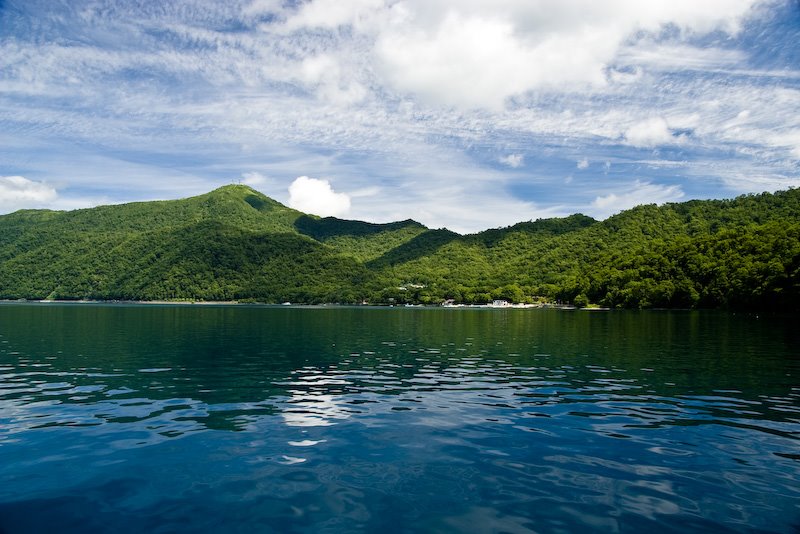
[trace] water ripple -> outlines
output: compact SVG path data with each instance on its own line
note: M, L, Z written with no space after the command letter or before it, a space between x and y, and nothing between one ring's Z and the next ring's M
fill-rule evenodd
M0 357L0 519L25 530L35 510L50 510L37 517L62 517L94 510L123 531L152 530L153 524L209 527L209 517L226 518L242 530L269 523L278 531L372 531L410 525L412 530L608 531L790 531L800 523L800 388L793 381L800 369L795 353L768 344L776 339L774 331L747 350L725 351L726 340L694 340L705 351L688 354L677 338L656 346L644 336L635 350L606 332L575 347L565 329L562 344L545 343L548 336L566 326L558 322L532 336L531 314L492 330L469 314L441 316L468 322L457 327L439 325L428 332L425 315L390 315L417 321L389 327L338 318L329 329L316 315L302 316L316 326L314 337L285 328L284 315L270 316L277 326L239 310L230 317L203 310L211 325L179 340L171 330L161 332L163 346L140 345L138 339L157 339L135 331L123 336L109 325L102 346L93 351L92 338L63 339L43 347L5 331ZM634 332L664 329L668 315L652 323L636 319ZM165 322L179 334L187 324L142 315L150 329ZM586 329L610 317L593 314Z

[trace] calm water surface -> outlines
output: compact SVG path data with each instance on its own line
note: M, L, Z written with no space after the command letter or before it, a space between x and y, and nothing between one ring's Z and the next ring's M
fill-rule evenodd
M472 310L0 304L0 532L459 532L798 532L800 518L800 320L789 318L693 312L573 312L546 310Z

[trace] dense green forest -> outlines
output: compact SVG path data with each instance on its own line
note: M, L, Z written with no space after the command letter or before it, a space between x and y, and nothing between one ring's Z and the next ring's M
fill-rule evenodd
M64 212L27 209L0 217L0 299L208 300L310 303L434 304L449 300L461 303L483 303L497 298L519 303L557 302L579 306L778 309L800 310L800 189L733 199L639 206L600 222L583 215L533 221L469 235L427 228L414 221L380 224L312 216L291 209L246 186L230 185L201 196L181 200L135 203Z

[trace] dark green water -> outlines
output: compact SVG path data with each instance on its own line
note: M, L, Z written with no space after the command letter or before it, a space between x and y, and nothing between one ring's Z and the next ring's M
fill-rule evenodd
M575 312L544 310L472 310L0 304L0 530L4 532L577 532L797 532L800 527L800 326L798 319L706 312Z

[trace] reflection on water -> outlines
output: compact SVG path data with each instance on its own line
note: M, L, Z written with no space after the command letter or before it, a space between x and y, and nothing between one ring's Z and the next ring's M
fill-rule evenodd
M800 337L793 318L687 312L588 313L535 310L465 310L311 309L248 307L23 305L0 305L0 529L30 531L59 525L61 531L194 530L356 531L360 530L603 531L771 530L791 532L800 524L800 354Z

